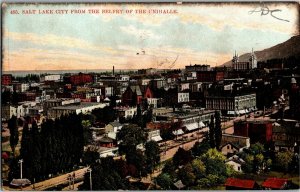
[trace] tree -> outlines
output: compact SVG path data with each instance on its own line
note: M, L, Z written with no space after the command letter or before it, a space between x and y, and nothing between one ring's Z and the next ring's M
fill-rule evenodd
M139 127L135 124L127 124L129 125L124 125L124 126L117 134L117 140L121 141L119 145L119 150L120 154L124 154L127 155L128 153L136 150L136 146L140 144L144 144L147 140L147 134L143 129Z
M255 156L253 164L255 165L255 170L256 172L264 169L264 158L263 154L260 153L256 155Z
M188 163L193 159L192 156L192 155L190 150L186 151L186 150L180 147L173 157L173 162L175 166L184 165Z
M164 166L162 170L162 173L167 173L172 179L173 180L176 176L176 168L172 160L171 161L167 161Z
M253 168L254 164L253 165L254 157L255 156L248 154L246 154L244 159L245 161L245 162L242 166L242 170L247 173L251 173L253 172Z
M220 147L222 136L221 120L220 112L218 111L216 111L215 114L215 140L216 148L219 149Z
M196 142L192 148L191 151L194 157L195 156L200 156L207 152L210 148L210 147L209 143L207 139L205 139L200 143L201 142Z
M148 171L152 173L154 168L160 161L160 149L158 143L156 141L152 141L146 142L145 146L145 150L146 160L148 167Z
M255 155L260 154L264 152L264 147L261 143L257 142L257 143L251 145L249 149L251 154Z
M193 169L191 164L189 163L184 166L184 167L180 169L178 174L179 178L182 182L184 185L189 186L193 185L195 181L196 177L194 173L193 174Z
M206 172L206 167L203 162L199 159L195 159L192 161L192 165L193 171L197 179L200 179L204 177Z
M101 161L91 165L92 173L92 184L93 190L117 190L121 189L123 190L128 189L125 179L122 178L117 171L116 166L117 168L115 161L110 157L106 158L102 158ZM82 185L78 186L80 190L90 190L90 180L89 173L86 173L84 177L84 181Z
M276 163L277 167L281 168L279 169L286 171L284 172L288 171L289 166L292 161L293 157L293 153L291 151L287 151L285 152L278 152L276 155Z
M92 133L91 129L90 131L91 124L90 120L82 120L82 124L84 133L83 138L84 136L84 145L86 145L92 142L93 140Z
M82 157L83 164L88 165L90 165L97 162L95 161L99 159L99 153L96 151L94 151L89 148L83 153L83 159Z
M18 125L17 121L17 117L13 115L9 121L8 122L8 126L10 133L10 144L13 154L14 156L15 154L15 147L17 146L19 139Z
M211 148L215 148L216 147L215 138L215 130L214 117L215 116L211 115L211 119L209 125L209 141Z
M201 156L202 161L204 158L204 160L209 159L214 159L222 161L225 161L226 158L222 153L215 149L209 149L206 153Z
M156 179L157 184L164 190L169 190L171 189L172 181L171 176L169 174L165 173L161 173Z

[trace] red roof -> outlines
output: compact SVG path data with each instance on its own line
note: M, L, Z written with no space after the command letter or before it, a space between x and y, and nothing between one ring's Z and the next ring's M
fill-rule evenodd
M234 178L227 178L225 185L225 186L236 187L240 188L253 189L255 185L255 181L253 180L246 180Z
M278 178L269 178L263 182L262 185L262 186L266 188L279 189L283 188L286 183L287 183L288 179Z

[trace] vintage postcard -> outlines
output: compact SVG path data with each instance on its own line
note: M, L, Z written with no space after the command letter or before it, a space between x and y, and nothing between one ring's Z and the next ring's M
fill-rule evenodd
M238 190L299 189L300 99L300 65L299 2L198 3L175 2L171 3L2 3L1 118L1 188L6 191L79 190Z

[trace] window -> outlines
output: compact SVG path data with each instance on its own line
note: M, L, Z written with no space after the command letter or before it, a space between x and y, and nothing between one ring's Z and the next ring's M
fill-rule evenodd
M228 144L227 149L230 149L230 146Z
M238 165L238 171L242 170L241 169L240 165L239 167Z

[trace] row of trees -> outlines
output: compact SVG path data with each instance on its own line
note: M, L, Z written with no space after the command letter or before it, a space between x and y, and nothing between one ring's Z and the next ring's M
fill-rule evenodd
M30 129L27 122L24 123L21 143L20 156L13 160L10 166L10 179L19 177L19 170L17 162L17 159L23 159L23 176L33 181L34 177L37 181L48 177L50 175L72 170L74 166L79 164L83 153L84 140L83 138L82 115L71 114L67 116L63 116L59 119L52 120L50 119L45 120L41 125L41 130L39 130L36 121L33 122Z
M221 120L221 116L219 111L216 111L214 116L213 114L211 117L211 119L209 125L209 141L211 148L215 148L219 150L221 142L222 136Z

